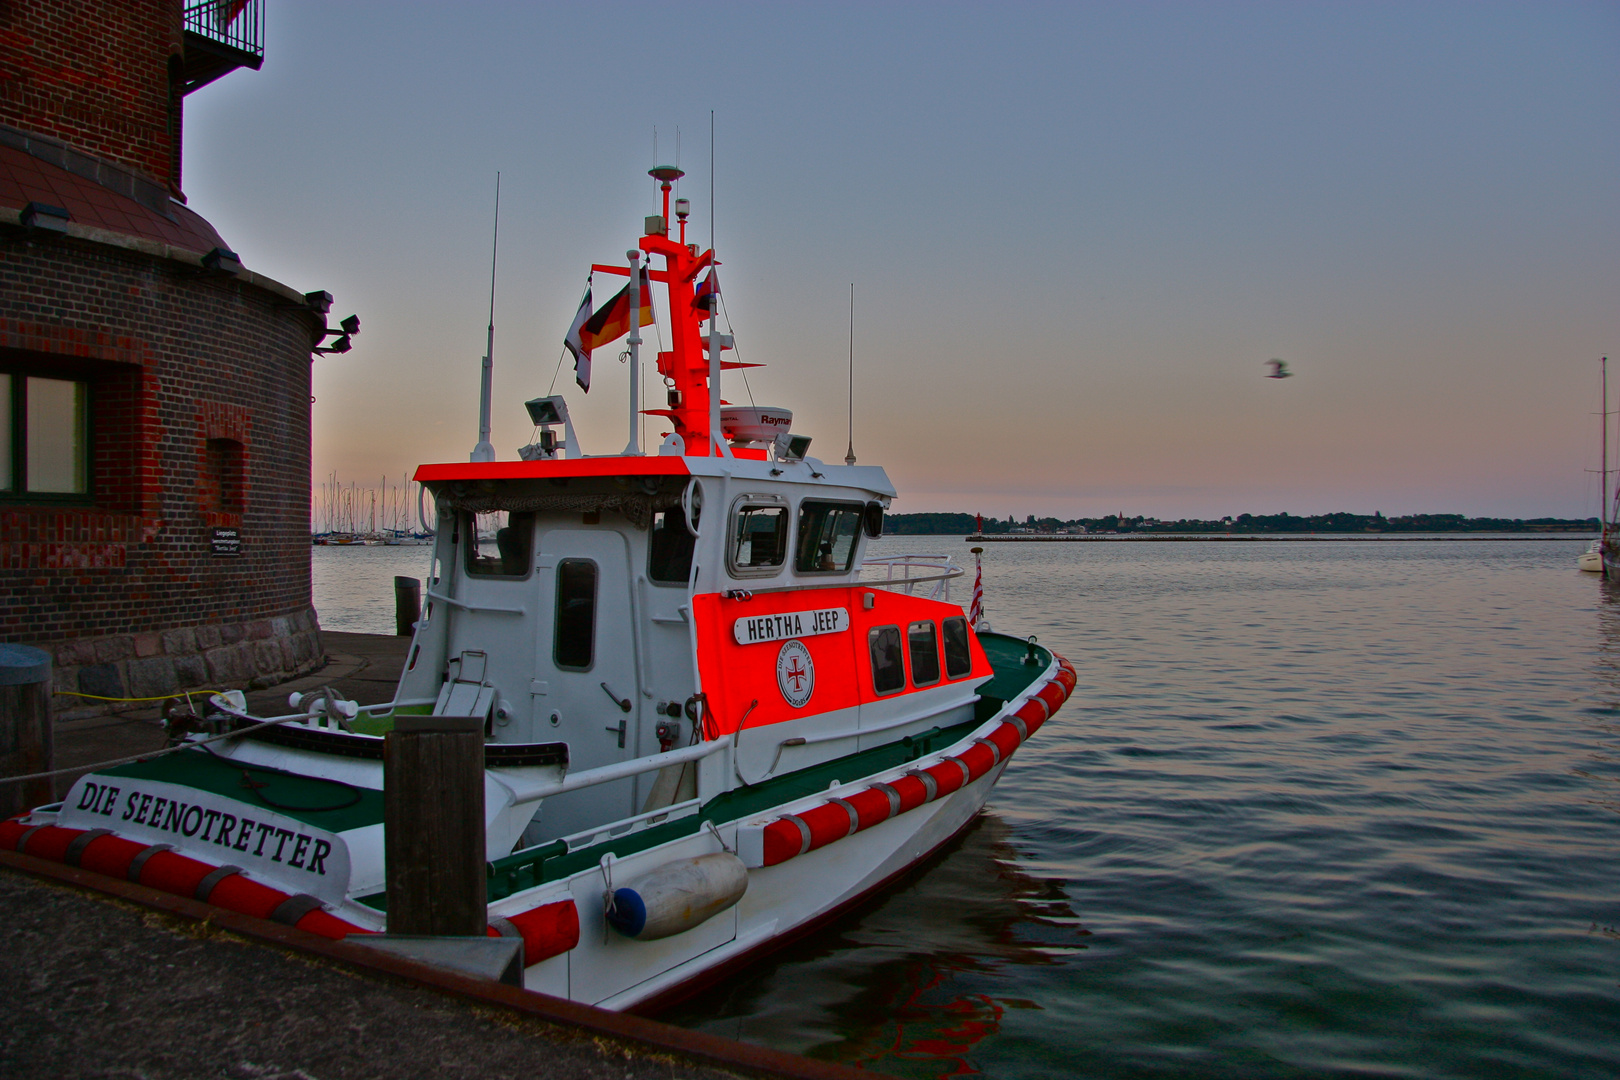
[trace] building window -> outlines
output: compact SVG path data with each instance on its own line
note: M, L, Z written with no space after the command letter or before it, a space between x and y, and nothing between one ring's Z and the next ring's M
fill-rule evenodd
M243 445L236 440L220 438L206 439L205 453L204 501L207 509L222 513L240 514L244 512L245 470L245 454Z
M864 507L861 503L847 504L806 500L800 504L795 569L800 574L824 572L848 572L855 557Z
M79 497L89 494L89 445L88 386L85 382L14 374L0 374L0 492L15 496Z

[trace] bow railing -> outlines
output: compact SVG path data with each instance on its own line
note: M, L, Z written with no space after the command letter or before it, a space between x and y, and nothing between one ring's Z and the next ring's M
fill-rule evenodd
M935 600L950 601L950 581L965 574L965 568L956 565L952 556L940 554L902 554L868 558L862 562L860 584L867 586L894 590ZM930 589L919 589L925 585L931 585Z

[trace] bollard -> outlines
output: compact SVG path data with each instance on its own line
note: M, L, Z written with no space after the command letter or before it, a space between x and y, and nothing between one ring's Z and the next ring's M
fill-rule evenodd
M420 602L421 584L418 579L397 575L394 579L395 603L396 636L408 636L414 633L415 623L419 620L421 608Z
M387 931L390 935L486 935L487 905L484 811L484 722L478 718L431 716L396 716L394 729L385 736L384 806Z
M54 766L53 737L50 709L52 676L50 655L41 649L15 644L0 644L0 778L50 771ZM50 777L18 783L0 783L0 818L8 818L27 809L55 801L54 782Z

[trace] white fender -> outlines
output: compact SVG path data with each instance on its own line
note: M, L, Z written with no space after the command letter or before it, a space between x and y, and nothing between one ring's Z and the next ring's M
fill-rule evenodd
M655 940L690 930L737 903L748 889L748 871L741 859L725 851L667 863L613 891L613 902L606 919L622 935L639 940Z

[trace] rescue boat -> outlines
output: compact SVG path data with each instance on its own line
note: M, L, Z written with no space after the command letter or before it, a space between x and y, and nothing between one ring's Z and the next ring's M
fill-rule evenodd
M591 348L627 335L631 375L630 442L621 454L583 453L561 395L527 402L537 437L512 460L495 460L484 437L470 462L421 465L416 474L438 507L431 572L406 664L392 701L365 705L328 694L295 695L289 716L252 717L238 692L213 697L214 733L195 733L173 752L83 775L60 802L0 824L0 845L336 937L386 931L382 746L401 716L477 717L485 730L485 852L489 934L521 938L526 988L611 1009L650 1012L831 918L902 876L969 826L1012 757L1074 690L1074 667L1035 641L992 632L949 598L956 565L941 556L869 556L895 492L883 468L815 459L786 409L728 407L718 395L729 339L719 332L715 252L686 242L686 200L676 200L677 236L669 236L670 190L678 169L655 169L663 201L623 265L594 265L593 273L628 278L623 290L599 310L584 304L568 340L586 366ZM668 400L646 411L634 400L641 330L661 288L671 347L655 355ZM671 429L650 453L636 442L643 411Z

